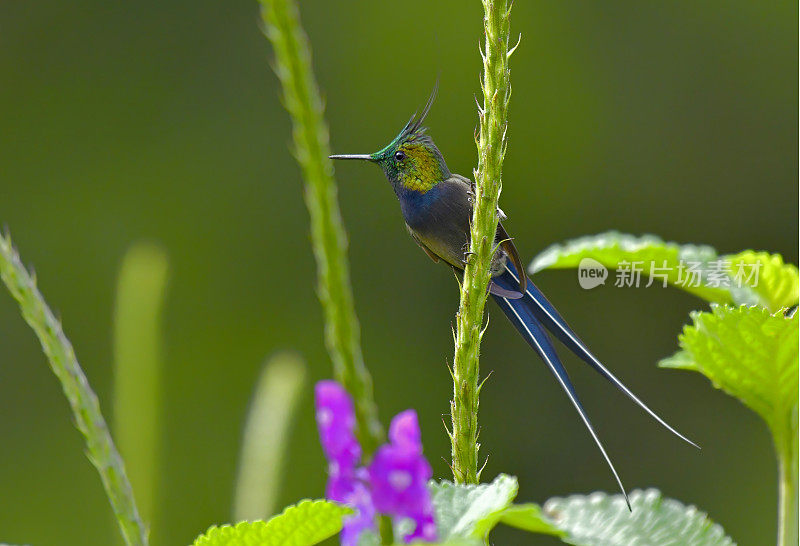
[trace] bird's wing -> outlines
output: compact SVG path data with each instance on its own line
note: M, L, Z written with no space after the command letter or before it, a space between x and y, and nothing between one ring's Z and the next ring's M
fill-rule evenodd
M406 228L417 243L435 263L442 259L459 270L465 266L464 257L469 239L470 221L474 197L473 184L469 179L454 173L447 179L438 184L438 198L425 206L424 212L406 221ZM495 240L504 255L508 257L517 270L524 271L520 256L514 244L502 224L498 224ZM527 277L519 281L519 291L509 291L492 284L489 289L497 295L514 299L521 297L525 292ZM502 220L506 216L497 208Z
M501 222L507 219L507 216L498 205L497 211L500 222L497 229L496 241L500 242L501 247L512 261L517 271L524 271L520 257L511 237L509 236ZM475 185L470 179L454 173L449 180L457 182L466 186L468 196L471 204L473 202L475 193ZM520 293L525 293L527 279L523 276L520 280Z
M468 186L468 195L470 196L470 200L474 199L475 191L475 183L470 179L458 174L451 174L451 180L456 180ZM507 216L502 209L498 205L497 210L500 221L506 220Z
M440 257L437 255L421 241L410 226L406 224L407 231L415 241L435 264L440 261Z
M469 187L470 193L474 194L474 184L471 179L468 178L456 173L452 173L448 180L455 181L459 182Z
M511 261L516 271L523 271L525 270L522 264L521 259L512 239L506 231L502 223L498 223L496 240L500 240L500 245L503 250ZM526 292L527 282L527 275L520 275L519 282L519 291L522 295Z

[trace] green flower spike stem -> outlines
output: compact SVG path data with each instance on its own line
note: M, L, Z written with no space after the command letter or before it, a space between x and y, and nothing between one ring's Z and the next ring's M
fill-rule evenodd
M162 313L168 277L168 262L166 254L162 248L151 243L137 243L128 250L122 262L117 282L116 303L114 317L114 387L112 428L121 452L125 458L130 479L135 486L141 515L158 534L159 523L156 519L159 512L158 496L161 482L160 455L162 423Z
M456 483L478 483L478 428L477 417L479 402L479 352L483 329L483 318L490 275L491 259L495 249L494 240L498 222L497 206L501 188L502 164L506 149L507 109L511 92L508 62L513 49L509 50L509 21L510 9L506 0L483 0L485 44L482 54L484 68L482 77L483 107L479 110L478 167L475 172L476 192L471 228L470 260L466 266L460 296L460 306L456 318L457 326L453 369L454 395L451 404L452 426L452 469Z
M360 345L360 332L353 302L346 251L347 239L337 201L337 191L330 159L328 130L323 118L323 106L311 67L311 55L307 37L302 29L296 4L293 0L260 0L266 35L272 44L275 54L275 70L282 85L284 104L291 116L293 124L294 152L302 170L305 183L305 200L310 213L312 244L318 267L318 291L325 315L325 330L326 344L333 362L335 378L349 391L355 402L359 440L366 453L371 453L384 439L373 398L371 378L364 365Z
M36 334L49 361L51 368L61 383L72 410L76 425L86 439L88 457L98 471L126 543L130 546L144 546L148 543L146 530L136 506L130 484L126 475L123 462L115 446L100 410L98 400L80 366L70 343L64 334L60 323L54 316L36 287L35 279L27 272L13 248L9 237L0 236L0 277L20 307L23 317Z
M234 498L233 516L235 521L264 519L274 514L277 500L285 471L285 461L292 419L302 397L306 374L305 363L296 353L284 352L272 356L264 367L254 391L243 435L238 475Z

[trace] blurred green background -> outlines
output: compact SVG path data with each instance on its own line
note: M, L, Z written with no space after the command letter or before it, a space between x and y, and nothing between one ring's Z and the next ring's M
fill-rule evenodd
M264 358L278 349L297 348L307 360L312 381L330 376L298 170L289 152L290 124L281 106L254 0L0 2L0 224L7 225L26 263L35 266L45 298L61 316L80 360L110 418L113 306L117 272L127 247L141 239L156 242L167 251L171 270L163 322L165 329L160 514L153 523L152 544L185 544L210 525L229 521L241 432L252 390ZM502 204L525 261L551 243L612 228L631 233L653 232L668 240L709 243L724 253L752 247L781 253L794 264L798 260L797 3L730 0L656 2L543 0L515 3L511 29L523 39L511 63L513 92ZM579 288L574 271L539 274L538 283L590 346L634 391L704 448L699 453L669 435L605 382L567 358L579 391L628 488L652 486L707 511L741 544L770 544L776 529L776 467L766 427L737 401L713 390L701 376L655 369L656 360L672 353L688 312L705 304L673 289ZM300 7L326 103L335 153L373 152L383 146L424 101L438 74L441 91L427 123L451 169L469 176L477 158L473 141L482 11L479 1L334 2L308 0ZM442 426L452 387L446 364L453 354L450 329L458 298L452 272L432 264L404 232L395 198L375 166L342 163L337 170L364 348L384 421L408 406L417 408L435 477L448 477L449 446ZM88 461L58 384L10 296L0 293L0 540L17 544L111 545L116 531L99 479ZM522 501L600 489L616 492L612 477L565 397L529 348L491 305L492 322L483 347L482 369L494 372L481 397L481 453L489 457L484 478L506 471L520 477ZM281 503L322 495L326 475L314 428L309 384L293 432ZM548 544L552 541L502 530L495 542Z

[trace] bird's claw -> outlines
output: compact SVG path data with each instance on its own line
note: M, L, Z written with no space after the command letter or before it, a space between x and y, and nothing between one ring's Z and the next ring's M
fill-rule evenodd
M464 257L462 261L465 266L469 264L471 259L475 254L475 253L470 251L466 251L463 253Z

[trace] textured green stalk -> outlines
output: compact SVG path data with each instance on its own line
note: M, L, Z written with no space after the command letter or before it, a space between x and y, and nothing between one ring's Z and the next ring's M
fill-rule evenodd
M466 266L460 296L460 305L456 319L457 324L453 370L454 394L451 404L452 426L451 434L452 450L452 469L456 483L478 483L480 473L478 469L478 453L479 361L480 344L483 332L483 318L490 275L491 260L495 249L494 240L498 222L497 208L501 187L502 164L506 148L507 109L510 96L509 69L509 8L506 1L483 0L485 43L483 54L483 74L482 78L483 106L479 111L478 167L475 172L476 192L471 228L470 260Z
M235 521L266 519L275 512L277 497L284 471L284 460L292 417L299 401L305 379L305 366L300 357L293 353L280 353L269 359L261 374L254 393L244 431L239 469L235 492L233 515Z
M123 259L117 283L116 302L114 321L114 386L113 429L121 453L125 458L131 483L135 485L141 516L153 526L158 512L157 501L158 497L161 405L161 331L162 325L161 318L168 271L167 257L161 248L151 244L141 243L131 247Z
M370 453L382 442L383 435L372 393L372 380L364 365L360 345L360 332L353 301L346 253L347 239L337 201L337 191L330 156L328 130L323 117L323 106L312 70L310 47L300 22L296 3L292 0L261 0L262 13L266 34L275 51L275 70L282 84L284 104L291 116L293 124L294 152L302 170L305 182L305 200L310 213L312 242L318 269L318 292L325 314L325 332L326 344L333 362L335 377L354 397L358 422L359 438L366 452Z
M20 307L23 317L35 332L49 361L51 368L59 380L71 407L77 427L85 437L88 456L98 471L120 527L123 537L128 545L147 545L147 534L144 525L140 518L122 460L115 446L100 410L98 400L91 388L75 356L72 346L64 334L61 325L47 306L35 283L22 264L9 239L0 235L0 277Z
M783 446L776 445L779 467L779 515L778 546L792 546L798 544L798 446L797 429L796 425L792 428L790 427Z

